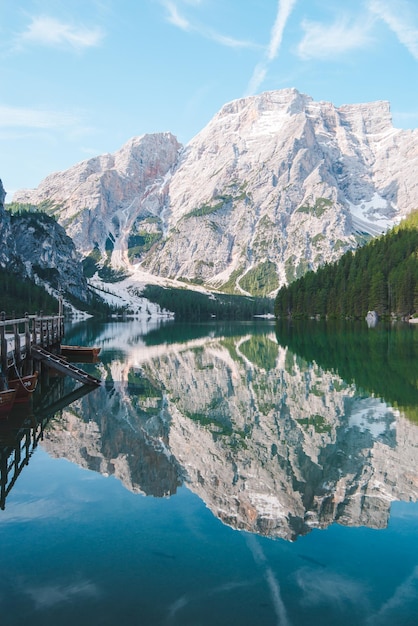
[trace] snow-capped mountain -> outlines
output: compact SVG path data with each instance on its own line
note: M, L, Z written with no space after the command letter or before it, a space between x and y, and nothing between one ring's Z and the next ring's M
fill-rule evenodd
M56 215L84 256L94 251L114 266L128 268L132 273L131 281L140 280L140 272L240 293L266 294L326 261L335 260L345 251L368 237L380 234L418 206L418 130L398 130L393 127L388 102L378 102L337 107L328 102L318 102L294 89L285 89L237 100L225 105L203 130L183 148L169 132L134 138L113 155L104 155L81 163L66 171L50 175L34 190L24 190L15 194L14 201L36 204Z

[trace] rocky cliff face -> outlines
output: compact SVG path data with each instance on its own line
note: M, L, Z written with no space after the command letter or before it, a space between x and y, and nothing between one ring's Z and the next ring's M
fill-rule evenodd
M391 501L418 499L418 429L381 399L359 393L354 384L347 384L339 376L303 359L277 344L274 334L240 336L197 339L184 344L146 346L134 341L124 345L126 352L103 369L108 385L79 400L76 417L73 406L45 435L44 445L51 454L62 456L92 470L115 474L126 487L135 491L159 496L173 493L183 480L225 524L259 534L292 540L316 527L324 528L333 523L381 528L387 525ZM120 349L121 341L118 335L102 337L108 348L113 342Z
M48 176L36 190L17 192L14 200L48 207L65 227L83 254L88 254L95 245L118 266L125 264L133 271L136 265L152 274L245 293L266 294L326 261L335 260L346 250L368 237L379 234L413 209L418 208L418 186L413 165L418 155L418 130L406 131L393 129L388 102L382 102L336 107L326 102L316 102L292 88L238 100L225 105L206 127L183 149L169 133L131 139L119 152L83 162L67 171Z
M37 282L47 284L53 291L73 296L83 302L88 302L90 297L87 282L83 275L81 263L73 242L62 227L54 220L45 215L36 213L30 213L11 217L11 231L17 256L23 264L27 275Z
M162 214L166 193L167 177L177 161L180 145L172 134L164 133L133 138L114 154L107 154L82 162L66 171L50 174L35 191L26 190L16 193L13 200L38 206L57 217L82 253L86 255L97 245L104 258L114 252L114 265L119 266L128 260L126 253L130 233L135 231L135 220L151 223Z
M87 283L83 276L81 264L73 242L66 234L64 228L54 220L43 214L39 213L24 212L16 214L11 214L4 209L4 202L6 193L0 180L0 237L2 244L0 251L0 265L17 273L23 277L27 276L36 282L48 285L50 289L68 294L86 303L90 297Z

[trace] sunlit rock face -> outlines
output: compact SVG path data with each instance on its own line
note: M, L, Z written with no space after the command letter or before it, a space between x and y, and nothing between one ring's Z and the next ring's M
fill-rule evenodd
M36 190L23 190L15 194L14 200L18 202L28 202L41 207L49 213L55 215L74 241L79 251L86 255L97 245L104 256L111 250L116 249L114 263L119 266L123 261L123 254L126 250L128 237L134 226L135 220L142 220L152 225L152 218L158 218L163 210L166 193L166 177L177 162L180 145L170 132L133 138L114 154L107 154L84 161L65 171L52 174L45 179Z
M61 292L72 296L83 302L88 302L90 298L87 282L83 275L81 263L73 242L65 232L64 228L55 221L42 215L28 214L21 216L13 216L11 222L11 230L16 252L19 258L23 263L28 276L35 279L37 283L48 284L56 293Z
M10 215L4 208L6 193L0 180L0 239L2 244L0 250L0 265L17 273L22 277L27 276L42 284L47 284L49 288L57 293L61 291L74 297L83 302L87 302L90 297L86 280L83 275L81 263L73 242L66 234L64 228L55 221L41 214L27 212L23 214Z
M391 501L418 499L418 431L397 411L378 398L358 393L354 384L347 384L339 376L303 359L277 343L272 334L198 339L187 343L147 347L133 343L123 356L102 367L106 385L81 400L46 432L44 444L50 453L65 457L87 468L116 476L132 491L161 496L172 494L182 482L198 495L218 518L232 527L271 537L293 540L315 528L324 528L333 523L384 528L387 524Z
M97 243L103 255L109 254L114 265L136 263L155 276L181 279L244 293L273 293L280 286L327 261L336 260L343 252L369 237L379 235L418 205L418 188L415 163L418 155L418 131L397 130L393 127L388 102L380 102L336 107L328 102L318 102L294 89L283 89L227 103L201 132L184 148L168 133L134 138L113 155L105 155L81 163L66 171L50 175L35 189L16 193L13 200L41 204L56 215L83 254L88 254Z

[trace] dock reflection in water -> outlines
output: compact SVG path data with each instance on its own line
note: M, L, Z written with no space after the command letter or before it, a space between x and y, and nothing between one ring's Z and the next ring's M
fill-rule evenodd
M90 392L92 388L85 385L79 386L71 385L71 391L65 390L64 379L55 379L41 398L39 394L34 403L32 398L27 402L14 407L10 413L0 419L0 509L5 510L6 499L23 469L27 465L39 442L43 440L45 429L52 418L58 413L75 401Z

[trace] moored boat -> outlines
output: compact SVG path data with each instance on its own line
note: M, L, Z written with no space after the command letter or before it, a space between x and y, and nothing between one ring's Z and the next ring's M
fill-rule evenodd
M27 402L29 399L31 394L35 391L37 383L38 375L38 371L30 375L24 376L14 379L9 379L8 384L10 390L15 390L16 392L15 403L20 403Z
M91 347L75 345L61 345L61 356L68 357L74 359L89 360L93 360L97 359L101 349L100 347Z
M12 409L15 401L16 391L15 389L8 389L0 392L0 417L7 417L8 414Z

